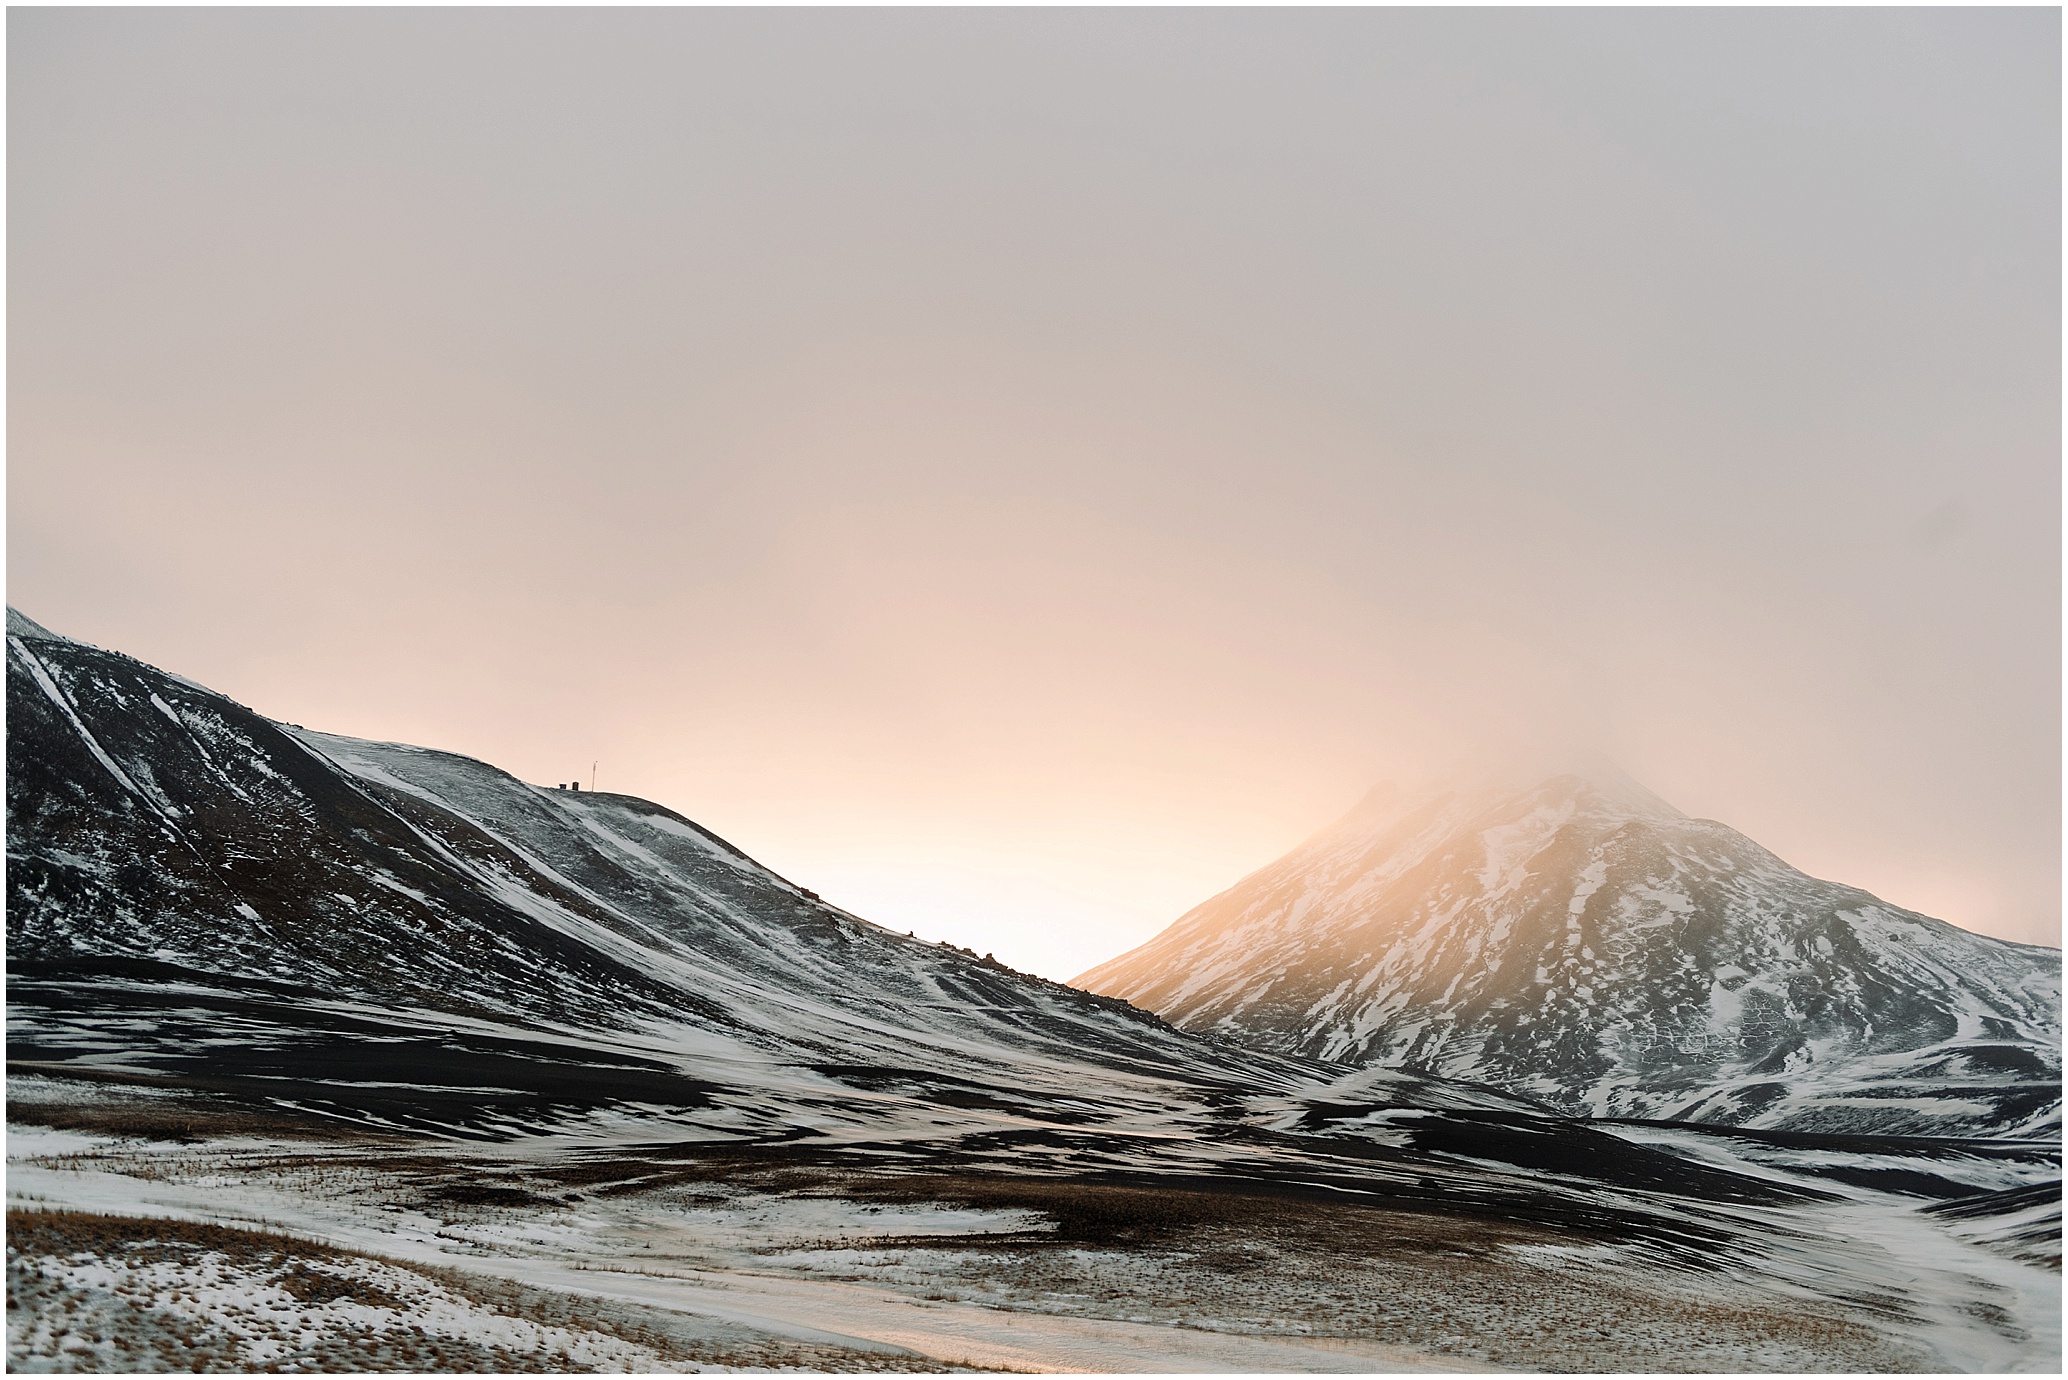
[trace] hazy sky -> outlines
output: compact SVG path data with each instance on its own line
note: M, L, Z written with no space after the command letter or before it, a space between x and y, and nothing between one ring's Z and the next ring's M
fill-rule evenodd
M731 11L10 10L8 597L36 620L202 680L279 719L473 753L544 784L586 775L679 809L858 914L1064 978L1119 952L1331 820L1377 779L1431 780L1469 759L1597 749L1687 811L1728 821L1799 866L1988 933L2055 944L2060 933L2060 18L2057 10Z

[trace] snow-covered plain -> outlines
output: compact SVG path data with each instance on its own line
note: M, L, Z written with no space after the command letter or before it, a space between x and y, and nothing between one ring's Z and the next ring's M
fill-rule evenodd
M971 1206L971 1185L911 1184L850 1173L695 1174L568 1187L564 1146L277 1146L257 1141L180 1144L45 1130L10 1135L10 1211L58 1208L229 1225L380 1257L322 1257L310 1267L363 1279L423 1305L352 1316L526 1356L566 1356L568 1368L680 1369L761 1362L825 1369L941 1367L1132 1371L1570 1369L2042 1371L2059 1367L2059 1274L1954 1239L1922 1212L1867 1188L1807 1209L1737 1208L1733 1220L1758 1232L1699 1268L1641 1242L1591 1240L1454 1216L1235 1201L1174 1231L1129 1237L1028 1206ZM337 1301L299 1317L285 1294L223 1265L37 1259L26 1264L10 1263L98 1299L121 1277L176 1296L172 1309L218 1334L277 1339L337 1326ZM89 1368L78 1344L54 1339L59 1325L112 1333L92 1306L11 1332L17 1359ZM549 1327L497 1311L497 1281L562 1301ZM694 1162L608 1158L608 1175ZM502 1194L450 1193L488 1183Z
M496 1306L473 1291L405 1267L349 1253L325 1252L274 1235L187 1229L175 1224L29 1214L13 1219L9 1236L9 1367L15 1371L278 1370L653 1371L671 1360L663 1350L588 1325L556 1326L519 1314L520 1299Z

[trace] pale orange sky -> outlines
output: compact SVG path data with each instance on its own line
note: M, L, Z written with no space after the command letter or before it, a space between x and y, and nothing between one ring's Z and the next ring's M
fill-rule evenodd
M209 683L277 718L469 752L546 784L584 773L679 809L856 913L1064 978L1128 947L1329 821L1379 778L1430 779L1470 759L1601 751L1683 809L1728 821L1799 866L1990 934L2059 943L2059 20L2056 11L635 11L14 11L9 14L9 598L35 619Z

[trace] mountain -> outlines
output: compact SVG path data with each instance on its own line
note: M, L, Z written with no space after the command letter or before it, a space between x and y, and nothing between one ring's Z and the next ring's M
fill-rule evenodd
M2058 1368L2058 1144L1795 1134L1693 1124L1588 1122L1526 1096L1421 1072L1262 1049L1177 1028L1145 1010L876 927L780 877L690 820L644 799L533 786L472 758L280 724L192 682L9 616L7 972L10 1239L57 1241L42 1261L11 1261L10 1345L36 1335L65 1357L131 1314L110 1274L179 1254L150 1221L237 1227L267 1271L222 1284L231 1237L210 1234L203 1294L252 1298L287 1335L371 1311L337 1289L331 1245L545 1286L541 1317L585 1315L600 1294L722 1331L861 1346L841 1364L961 1365L984 1335L995 1363L1070 1369L1110 1361L1114 1326L1155 1334L1160 1370L1229 1367L1226 1331L1313 1332L1335 1346L1396 1337L1463 1364L1959 1369ZM1249 1351L1247 1366L1400 1364L1403 1353ZM1029 1354L1025 1339L1047 1314L1091 1315L1083 1346ZM193 1354L193 1317L182 1314L163 1355Z
M1519 791L1492 787L1409 798L1383 788L1322 834L1188 913L1148 943L1076 978L1075 985L1145 1005L1183 1028L1233 1037L1260 1048L1480 1080L1588 1117L1686 1120L1800 1131L1895 1134L2057 1136L2060 1128L2060 951L1989 939L1800 872L1724 824L1688 817L1632 781L1563 775Z
M682 816L636 797L534 786L462 755L330 735L272 721L208 689L125 656L58 636L8 611L8 985L10 1074L74 1096L163 1096L212 1115L257 1110L277 1122L479 1137L616 1132L782 1143L866 1143L885 1153L954 1142L956 1154L1027 1164L1080 1152L1085 1136L1118 1154L1143 1136L1216 1148L1324 1102L1529 1117L1543 1109L1497 1090L1266 1054L1185 1034L1132 1005L1010 970L985 957L889 932L818 899Z

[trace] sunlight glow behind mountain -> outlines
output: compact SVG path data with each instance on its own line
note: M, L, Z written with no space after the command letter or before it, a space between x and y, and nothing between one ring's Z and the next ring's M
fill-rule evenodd
M10 16L9 584L11 600L39 620L213 684L268 714L347 734L449 747L551 783L583 774L681 810L830 897L1059 977L1111 956L1308 835L1382 777L1429 778L1504 753L1600 751L1690 811L1725 819L1802 868L1991 934L2057 944L2060 918L2059 17L2055 11L19 11Z

